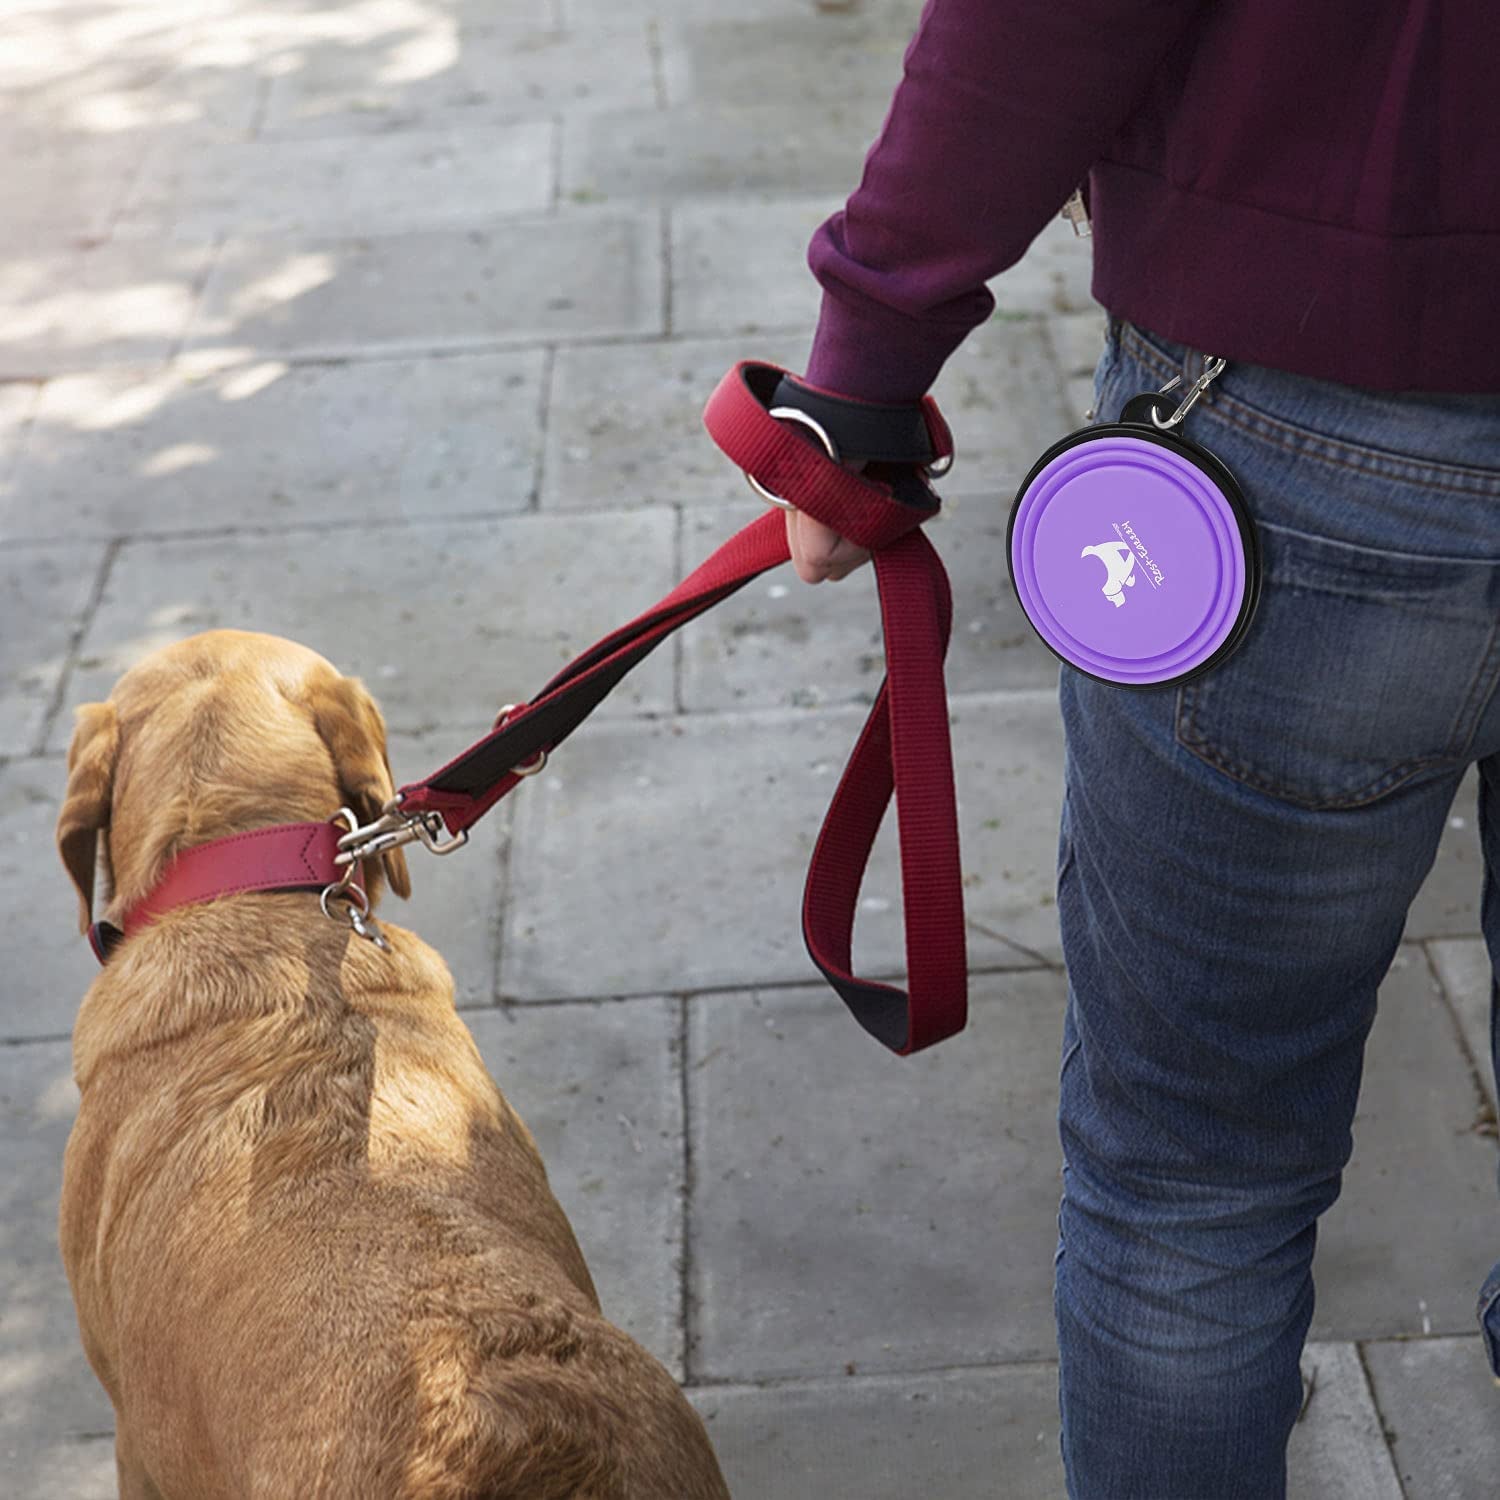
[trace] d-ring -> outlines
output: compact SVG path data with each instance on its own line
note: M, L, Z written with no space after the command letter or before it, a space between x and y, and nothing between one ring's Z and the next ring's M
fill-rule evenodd
M511 767L511 774L521 777L528 777L539 773L547 764L547 750L538 750L530 762L520 765ZM522 705L512 703L502 706L494 722L493 729L499 729L514 710Z
M841 461L836 445L826 430L814 418L797 408L786 406L769 409L769 416L773 418L785 418L794 420L810 428L822 442L830 459L837 464ZM744 475L752 488L766 501L787 511L797 511L797 506L767 490L747 469Z

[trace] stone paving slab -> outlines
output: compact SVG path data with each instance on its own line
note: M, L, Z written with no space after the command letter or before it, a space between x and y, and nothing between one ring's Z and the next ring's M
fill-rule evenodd
M479 348L491 345L660 333L664 328L660 216L620 209L575 209L544 219L369 237L303 241L294 247L272 240L231 240L221 252L188 338L188 346L331 358Z
M1483 861L1478 834L1477 798L1479 781L1476 767L1471 766L1460 783L1439 847L1436 861L1408 914L1404 937L1407 941L1470 935L1480 930L1480 899L1483 876Z
M262 137L382 132L440 121L465 128L498 117L539 116L619 109L653 97L655 90L650 31L643 18L582 33L549 29L530 18L466 28L456 37L450 24L416 36L404 31L366 45L326 44L303 52L272 81Z
M53 249L44 253L12 254L0 260L0 324L7 332L0 344L0 378L36 377L123 363L140 364L163 361L173 352L186 329L211 256L210 247L142 242L114 242L87 249Z
M294 366L273 359L200 370L184 360L163 371L124 369L58 378L45 384L9 483L0 484L0 537L104 535L399 519L425 525L431 516L524 510L535 488L541 444L539 416L547 355L538 349L433 359Z
M802 351L789 368L804 371L823 292L805 265L806 245L817 227L843 204L833 193L791 197L762 192L743 198L721 194L683 198L670 206L671 327L674 335L755 334L765 329L785 329L802 339Z
M736 1500L780 1500L790 1493L813 1494L832 1500L902 1500L929 1492L951 1500L1063 1500L1065 1490L1059 1453L1055 1364L1047 1363L913 1375L834 1377L759 1386L699 1387L689 1395L705 1419ZM1295 1500L1402 1500L1353 1345L1309 1346L1303 1369L1317 1369L1318 1391L1288 1445L1289 1494Z
M0 598L5 604L3 627L0 631L0 756L19 756L31 752L44 732L74 635L93 595L106 554L103 544L0 548ZM71 728L71 719L61 733L64 747Z
M879 109L868 140L872 141L903 73L903 58L913 38L914 18L886 8L868 16L862 9L850 14L818 13L809 2L803 16L766 16L758 6L755 19L669 20L662 25L663 74L667 106L674 108L701 104L755 105L766 100L769 80L774 80L774 95L790 100L855 101Z
M1294 1429L1288 1447L1288 1494L1295 1500L1413 1500L1404 1495L1384 1439L1380 1417L1355 1345L1347 1343L1309 1343L1301 1361L1304 1382L1312 1387L1303 1416Z
M56 1235L62 1154L77 1105L69 1042L49 1042L0 1047L0 1133L7 1170L0 1176L0 1384L7 1396L0 1404L0 1450L17 1454L17 1473L26 1474L33 1464L56 1464L56 1450L86 1435L113 1431L113 1409L84 1357ZM29 1496L34 1492L23 1483L10 1492Z
M99 969L87 942L78 930L76 896L55 849L54 826L66 783L66 766L60 757L21 760L0 766L0 905L8 916L0 929L0 971L9 977L4 987L1 1035L10 1039L69 1035L82 997Z
M27 428L43 387L39 382L22 382L0 383L0 487L4 486L12 473L17 456L23 446Z
M406 902L386 891L377 916L414 932L443 956L454 979L456 1004L461 1007L490 1006L494 997L501 916L504 906L512 805L508 799L495 806L472 831L469 844L454 856L437 859L416 845L406 851L413 892ZM389 737L388 750L397 786L433 772L487 731L488 723L477 721L462 728L423 735L394 734Z
M531 120L500 125L466 124L462 130L436 128L348 138L198 144L189 150L155 153L123 208L115 233L122 236L201 240L224 234L301 237L340 233L390 234L545 212L554 197L555 125L551 120Z
M31 1500L115 1500L118 1495L113 1434L103 1436L35 1443L29 1441L23 1446L0 1446L6 1474L22 1487L17 1491Z
M809 195L806 182L798 182L799 194L747 188L743 195L701 193L670 204L673 334L743 333L778 328L797 331L809 344L824 293L806 266L807 243L822 222L843 208L857 172L839 188ZM1060 313L1103 316L1090 294L1092 255L1089 239L1077 240L1061 221L1045 226L1020 260L989 283L996 300L996 317L973 331L945 365L932 391L947 416L954 398L944 392L966 373L974 377L967 387L967 399L993 409L997 397L976 366L1005 351L1008 329L991 326ZM1039 443L1032 460L1048 445ZM805 369L805 354L794 369Z
M570 1218L598 1290L604 1314L646 1346L680 1381L683 1371L681 1260L683 1253L683 1161L679 1002L647 997L631 1001L542 1007L464 1015L488 1068L535 1135L553 1190Z
M740 333L730 337L559 349L553 383L542 499L544 509L585 509L662 500L689 505L731 503L748 518L763 504L705 430L702 411L719 382L740 360L766 361L799 373L806 365L807 341L802 336ZM1043 320L1015 321L994 319L977 330L948 362L932 391L953 430L958 457L952 475L937 486L950 512L971 504L1004 526L1019 483L1044 448L1070 426ZM1000 572L1007 572L1001 547Z
M562 132L562 193L584 192L634 202L677 198L685 193L846 192L859 178L859 166L880 126L886 106L873 98L825 102L813 95L744 104L709 101L666 110L649 108L566 115Z
M676 582L672 511L657 510L567 519L515 516L488 522L433 523L418 530L372 528L355 536L341 530L128 544L121 549L66 691L69 704L105 697L122 672L160 645L212 628L259 630L289 637L323 653L342 673L364 677L393 730L484 725L507 701L523 701L577 653L623 622L615 579L628 575L645 607ZM605 716L671 711L672 657L665 649L639 667L598 710Z
M549 406L540 504L544 511L611 509L667 503L682 505L735 502L747 521L764 505L704 428L702 412L718 383L740 360L753 359L796 370L806 362L805 337L739 335L732 339L686 340L587 345L556 350Z
M1428 947L1439 978L1458 1018L1463 1038L1480 1081L1494 1106L1496 1100L1495 1066L1491 1043L1492 988L1495 974L1484 938L1436 940Z
M960 1037L911 1058L896 1058L863 1032L831 990L698 995L688 1010L688 1117L692 1157L689 1368L695 1378L741 1379L842 1371L851 1361L861 1373L1045 1357L1053 1352L1052 1271L1061 1165L1055 1122L1057 1064L1066 987L1060 975L1036 971L974 981L969 1026Z
M683 706L691 711L872 702L885 672L881 618L873 568L864 567L836 585L805 586L788 567L761 576L691 627L683 640ZM991 494L945 498L944 512L924 528L948 568L956 615L944 673L949 694L1056 687L1059 667L1025 620L1011 586L1005 551L1009 505ZM701 558L746 519L743 507L694 510L684 518L684 556Z
M656 16L664 22L679 21L703 22L723 18L722 0L558 0L562 4L565 23L571 27L586 28L628 16ZM834 13L847 9L852 0L767 0L756 8L756 14L768 20L805 16L810 8L816 11ZM887 16L908 18L911 29L915 29L922 10L921 0L857 0L863 12L874 18Z
M1500 1457L1500 1395L1477 1337L1369 1343L1363 1349L1379 1407L1391 1436L1392 1450L1407 1500L1493 1500Z
M5 182L5 214L0 220L0 254L22 254L45 244L65 249L106 236L124 198L149 149L144 141L112 134L94 138L42 130L30 119L25 130L0 124L0 166Z
M799 907L813 841L864 717L863 710L837 710L680 718L667 722L586 725L557 752L544 775L517 793L510 884L501 960L501 994L518 1000L663 992L806 981L816 975L802 944ZM951 715L972 967L1026 967L1060 960L1054 899L1058 814L1061 802L1061 735L1054 690L955 703ZM854 937L855 968L870 978L900 974L905 962L894 817L889 815L876 842Z
M792 1495L817 1495L822 1500L907 1500L922 1493L948 1500L1063 1500L1064 1490L1057 1440L1057 1379L1055 1365L1030 1364L1001 1368L887 1376L839 1376L761 1386L712 1386L689 1389L689 1397L703 1418L735 1500L783 1500Z
M1482 1134L1489 1112L1453 1032L1452 1023L1419 949L1406 945L1380 990L1378 1016L1367 1047L1364 1083L1354 1123L1355 1148L1341 1197L1320 1223L1313 1338L1364 1338L1471 1332L1478 1289L1500 1252L1500 1211L1495 1190L1497 1155L1494 1136Z

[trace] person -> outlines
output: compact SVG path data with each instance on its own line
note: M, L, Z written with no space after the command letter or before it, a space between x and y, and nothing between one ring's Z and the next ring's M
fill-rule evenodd
M1066 746L1056 882L1068 988L1061 1052L1059 1123L1065 1163L1055 1280L1063 1459L1072 1500L1274 1500L1286 1494L1285 1448L1303 1399L1298 1362L1314 1308L1310 1268L1318 1217L1338 1196L1376 997L1468 766L1479 764L1484 932L1492 962L1500 963L1500 120L1489 99L1495 34L1490 0L1046 0L928 0L858 189L813 234L806 259L824 294L804 381L852 402L916 403L956 347L995 307L985 282L1014 263L1081 184L1092 224L1093 294L1108 316L1095 382L1097 420L1114 420L1125 398L1228 361L1182 428L1225 461L1249 500L1264 550L1265 592L1244 644L1207 674L1169 687L1125 690L1061 665L1058 696ZM846 577L866 555L804 514L787 516L796 573L812 584ZM1481 1291L1481 1329L1500 1377L1500 1266Z

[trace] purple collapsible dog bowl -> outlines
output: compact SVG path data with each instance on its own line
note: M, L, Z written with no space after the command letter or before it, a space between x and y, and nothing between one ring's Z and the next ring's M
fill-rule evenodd
M1151 688L1180 683L1213 669L1241 644L1260 598L1262 566L1258 534L1237 483L1223 463L1196 442L1153 423L1152 412L1167 418L1176 402L1146 393L1127 402L1118 421L1078 430L1056 443L1037 461L1021 486L1011 511L1006 551L1016 595L1030 623L1052 653L1088 676L1121 687Z

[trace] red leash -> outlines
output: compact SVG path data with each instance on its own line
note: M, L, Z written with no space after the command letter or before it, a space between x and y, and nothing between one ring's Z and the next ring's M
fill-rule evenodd
M963 1029L966 1020L967 972L957 825L943 664L951 627L951 598L944 566L919 527L938 511L938 499L908 464L900 473L876 462L861 476L842 466L768 411L786 373L774 365L742 360L727 373L705 407L704 423L720 449L759 483L873 554L885 637L887 674L829 807L811 861L804 894L802 930L811 957L863 1027L899 1055L915 1052ZM533 774L627 673L674 631L789 557L783 516L772 511L759 517L723 544L659 603L575 658L528 703L504 710L492 731L428 778L402 786L377 822L340 837L338 859L346 868L397 844L418 840L439 853L466 842L468 829L526 776ZM909 991L859 978L852 972L851 943L859 890L881 819L893 795L897 803ZM952 458L952 438L931 396L905 413L917 423L901 442L938 460ZM871 434L893 409L868 407ZM145 904L153 914L165 908L154 893ZM798 386L814 410L820 393ZM877 437L859 451L880 453Z

